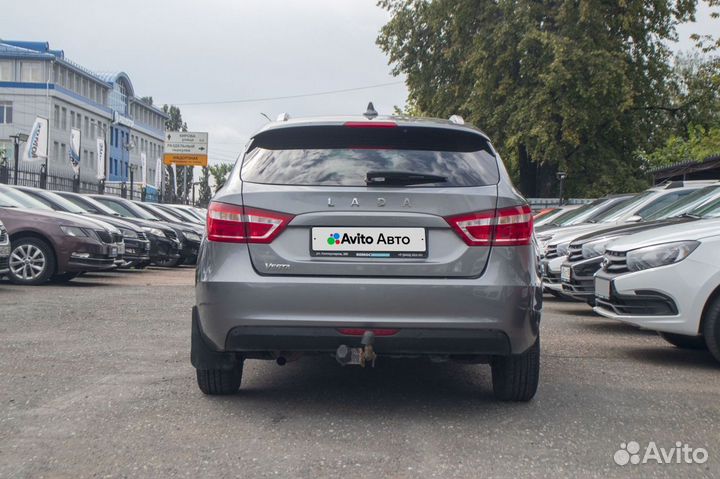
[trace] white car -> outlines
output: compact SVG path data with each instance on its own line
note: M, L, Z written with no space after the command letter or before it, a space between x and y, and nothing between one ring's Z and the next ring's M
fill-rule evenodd
M600 315L647 329L658 331L663 338L678 347L695 349L707 347L720 362L720 216L718 212L716 217L683 224L678 224L646 231L619 239L610 244L605 253L602 269L595 276L596 312Z

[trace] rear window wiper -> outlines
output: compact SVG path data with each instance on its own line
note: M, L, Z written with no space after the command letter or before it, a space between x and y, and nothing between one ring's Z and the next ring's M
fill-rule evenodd
M368 171L366 174L366 184L369 186L392 186L396 185L400 186L418 184L447 182L447 177L438 175L398 171Z

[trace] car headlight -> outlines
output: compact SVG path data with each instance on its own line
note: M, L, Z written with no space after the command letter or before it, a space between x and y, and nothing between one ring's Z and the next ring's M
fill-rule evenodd
M667 243L638 249L629 251L626 256L627 267L631 271L639 271L675 263L681 261L691 254L699 245L700 243L696 241L683 241L679 242Z
M183 233L186 239L192 241L200 241L200 236L194 232L190 231L184 231Z
M78 237L89 237L90 235L87 230L79 227L71 226L59 226L63 233L69 236Z
M607 238L604 238L597 240L583 244L582 249L582 255L584 259L589 259L601 256L605 253L608 244L611 240Z
M158 237L165 237L165 235L162 230L156 228L150 227L143 227L143 231L144 231Z
M120 231L123 236L123 237L132 238L138 238L138 236L136 232L132 230L123 228L121 228Z
M565 242L563 243L559 243L557 246L557 255L558 257L567 256L569 252L569 250L570 242Z

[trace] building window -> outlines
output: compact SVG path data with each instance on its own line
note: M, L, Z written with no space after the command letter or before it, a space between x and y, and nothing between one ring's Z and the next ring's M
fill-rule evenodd
M61 161L60 157L59 156L59 144L56 140L53 144L53 156L57 162Z
M60 124L60 108L57 104L54 107L53 125L55 128L59 128Z
M67 159L66 152L66 144L62 143L61 142L60 149L60 161L64 161Z
M13 81L12 74L12 61L7 60L3 61L0 61L0 81Z
M85 120L84 132L86 136L89 136L89 117L85 116L84 120Z
M13 106L12 102L0 101L0 124L8 124L12 123L13 119Z
M42 62L32 61L23 61L21 64L21 81L24 82L35 82L35 83L44 81L42 72L43 64Z
M61 110L61 120L62 128L63 130L67 130L67 110L64 106Z

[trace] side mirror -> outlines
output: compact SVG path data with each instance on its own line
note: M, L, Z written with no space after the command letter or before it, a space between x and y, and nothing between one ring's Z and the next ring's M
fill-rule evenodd
M633 215L626 220L626 222L631 223L635 223L640 222L644 219L639 215Z

